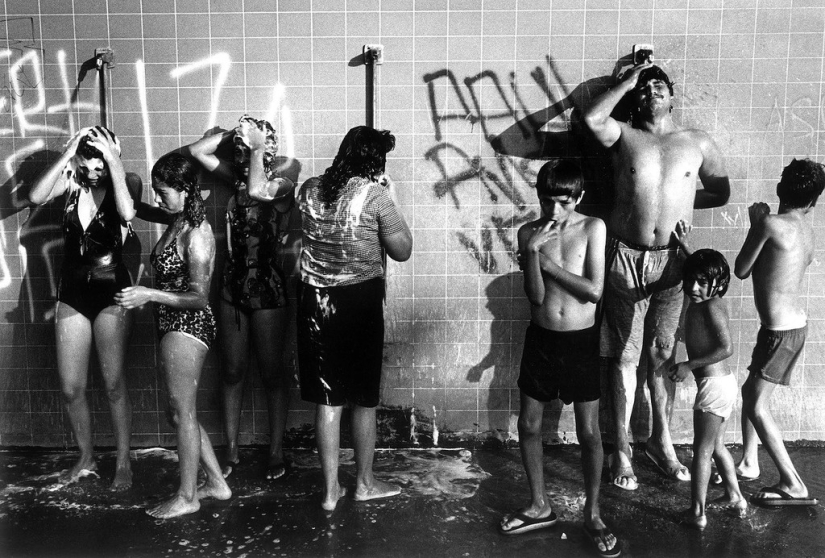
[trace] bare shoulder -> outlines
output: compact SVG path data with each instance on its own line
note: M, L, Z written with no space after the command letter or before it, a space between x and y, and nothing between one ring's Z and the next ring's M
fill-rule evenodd
M537 219L526 223L521 226L518 231L518 238L522 240L522 237L529 237L537 228L541 226L541 219Z
M202 257L209 258L213 256L215 251L215 241L213 232L210 223L204 219L198 227L189 227L182 235L184 243L190 256Z

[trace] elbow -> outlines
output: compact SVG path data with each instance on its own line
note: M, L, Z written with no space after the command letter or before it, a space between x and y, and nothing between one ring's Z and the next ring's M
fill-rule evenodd
M587 128L592 131L597 127L599 122L597 116L593 111L588 109L584 112L583 117L584 122Z
M734 268L734 274L738 279L743 280L747 279L750 275L750 271L737 263Z
M388 255L394 260L400 262L404 262L408 260L411 256L412 252L412 244L410 243L409 245L400 249L396 250L391 253L388 250Z

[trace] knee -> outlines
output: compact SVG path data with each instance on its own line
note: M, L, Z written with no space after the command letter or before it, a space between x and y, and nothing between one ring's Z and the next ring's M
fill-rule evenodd
M63 385L61 392L62 398L65 404L69 404L77 402L85 398L85 386L73 384L69 385Z
M243 381L245 374L245 367L233 364L226 364L223 368L222 380L224 384L231 385L236 385L242 381Z
M649 375L651 373L658 372L662 365L672 359L674 351L673 341L669 340L655 339L653 345L648 349L648 353L650 360L654 365L648 371Z
M125 385L122 379L116 381L111 383L107 383L106 388L106 394L108 399L110 403L115 403L121 401L126 395Z
M601 445L601 434L599 430L591 425L588 424L584 425L577 425L577 435L579 443L582 447L592 450Z
M541 435L541 419L537 419L525 416L521 414L518 420L518 431L520 437Z

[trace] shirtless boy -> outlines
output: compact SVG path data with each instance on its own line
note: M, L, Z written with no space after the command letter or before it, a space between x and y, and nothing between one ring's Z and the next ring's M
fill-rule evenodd
M518 233L519 250L526 258L524 273L524 288L531 305L531 323L527 329L518 384L522 395L518 427L522 457L531 491L531 501L529 505L503 518L499 527L501 534L517 534L554 525L558 519L546 498L543 463L542 421L545 404L557 398L569 404L573 401L578 440L581 445L586 497L584 516L584 533L602 556L615 557L621 555L621 544L605 525L600 516L598 501L600 474L603 458L598 412L600 394L596 305L603 291L605 226L601 220L577 213L575 209L583 195L581 171L573 162L563 161L544 164L538 175L536 188L541 210L540 218L521 227Z
M677 460L668 425L672 414L674 384L667 379L667 371L672 364L676 331L683 301L681 265L683 258L670 236L678 221L691 224L693 210L724 205L729 197L730 186L721 155L715 143L705 131L679 127L672 118L673 85L664 71L648 62L635 67L614 87L601 95L584 113L585 123L611 155L616 199L607 223L609 231L607 265L604 293L604 315L601 347L602 355L611 359L610 372L616 442L610 461L612 484L626 490L636 490L638 483L632 467L628 431L637 383L637 368L644 353L653 412L652 431L644 452L666 476L681 481L690 481L689 471ZM634 108L631 123L620 122L611 117L611 112L627 94ZM698 180L704 189L696 190Z
M761 202L753 204L749 209L751 227L735 263L735 275L743 280L752 275L755 305L761 322L746 382L742 387L743 405L742 425L744 446L742 459L737 466L737 473L748 479L757 479L760 473L757 455L757 435L777 467L780 479L776 485L763 488L752 497L752 502L763 506L815 505L818 501L809 495L808 490L796 470L785 448L780 431L770 413L770 398L776 385L789 385L793 368L803 348L807 331L805 304L800 298L804 274L814 257L814 232L809 215L825 185L825 172L821 165L810 160L794 160L783 171L777 192L780 201L777 215L771 215L768 205Z
M730 269L723 255L714 250L702 249L689 255L684 264L684 291L690 300L685 316L684 330L688 359L671 367L669 377L676 382L684 381L692 372L698 389L694 405L694 456L691 470L692 482L692 506L682 514L686 525L702 530L707 526L706 509L713 507L737 510L741 516L747 508L747 503L739 488L732 458L724 443L724 432L736 402L738 388L736 378L723 363L733 352L728 322L728 311L723 298L730 282ZM714 460L725 484L725 495L706 506L707 489L711 470L711 455Z

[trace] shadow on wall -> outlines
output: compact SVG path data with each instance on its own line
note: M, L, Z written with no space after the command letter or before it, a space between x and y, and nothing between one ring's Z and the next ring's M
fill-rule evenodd
M520 403L517 384L523 339L529 315L513 315L521 306L513 304L513 299L522 295L522 272L513 272L496 277L486 288L487 303L486 307L492 316L489 351L479 362L469 369L465 380L474 383L482 383L482 376L491 368L493 373L489 383L486 407L490 436L504 443L518 441L517 421ZM559 435L559 424L563 405L557 401L546 405L543 430L546 438L555 443L560 441L564 435Z

